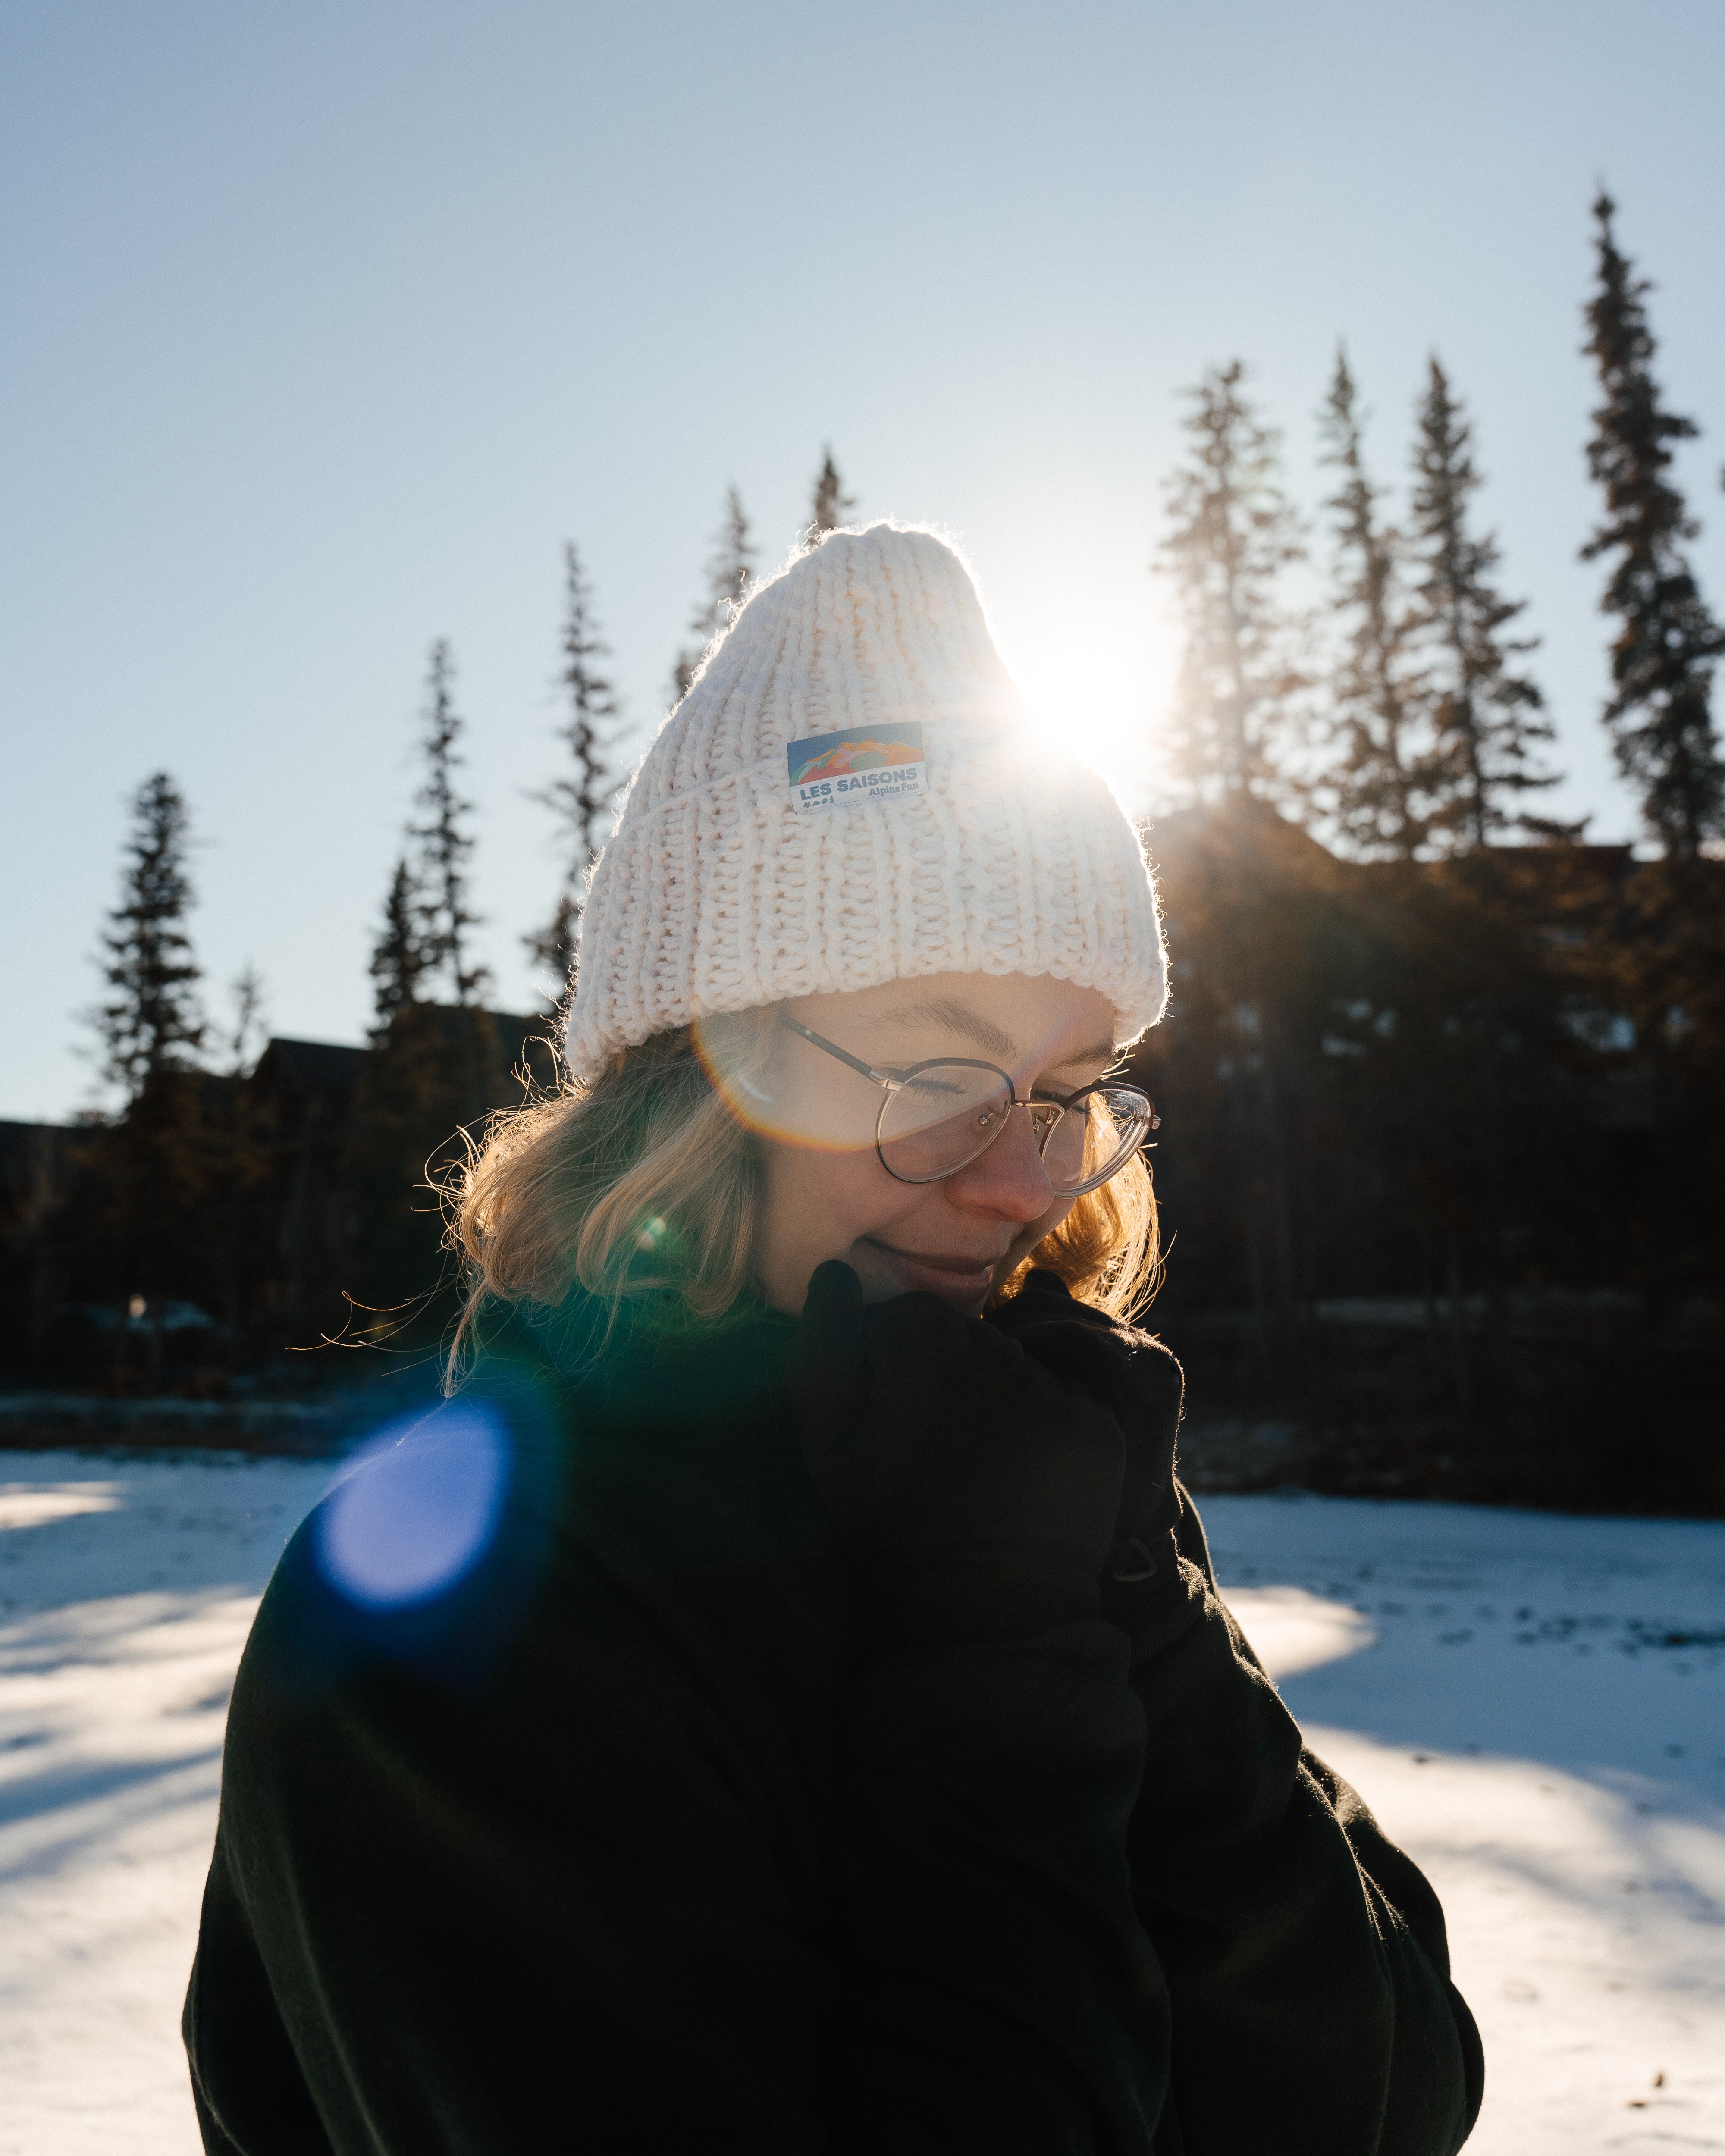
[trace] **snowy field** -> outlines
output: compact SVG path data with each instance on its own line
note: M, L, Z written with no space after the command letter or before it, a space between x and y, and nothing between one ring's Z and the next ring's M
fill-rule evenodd
M1322 1498L1211 1498L1203 1507L1230 1597L1317 1748L1364 1791L1382 1820L1433 1876L1448 1910L1457 1979L1481 2021L1489 2065L1486 2111L1470 2148L1486 2156L1592 2156L1592 2152L1725 2150L1725 1524L1575 1520L1516 1512ZM213 1826L225 1697L256 1597L285 1539L327 1479L319 1466L208 1456L141 1462L42 1452L0 1455L0 2156L193 2156L198 2143L176 2030Z

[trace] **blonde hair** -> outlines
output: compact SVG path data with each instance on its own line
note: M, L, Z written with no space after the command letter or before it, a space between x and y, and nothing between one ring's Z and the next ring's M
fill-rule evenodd
M733 1113L715 1086L688 1027L618 1053L588 1085L565 1079L558 1090L490 1119L484 1140L445 1188L447 1240L467 1266L468 1293L450 1360L452 1383L475 1322L489 1304L557 1306L575 1284L614 1307L624 1298L673 1288L695 1319L717 1322L731 1312L747 1290L760 1210L759 1139ZM1128 1318L1150 1301L1161 1281L1157 1213L1150 1173L1141 1155L1101 1186L1076 1200L1061 1224L1035 1246L999 1292L1010 1296L1033 1265L1056 1271L1075 1296L1117 1317Z

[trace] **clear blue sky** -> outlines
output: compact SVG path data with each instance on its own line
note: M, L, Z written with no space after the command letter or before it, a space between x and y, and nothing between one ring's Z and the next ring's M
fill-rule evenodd
M1286 437L1295 485L1314 497L1312 418L1339 336L1348 341L1384 476L1400 480L1412 401L1435 346L1472 408L1510 589L1528 597L1575 808L1606 838L1633 830L1598 727L1604 626L1575 551L1594 511L1581 457L1593 388L1578 349L1596 177L1619 197L1622 242L1660 286L1653 304L1669 396L1711 431L1685 461L1711 595L1724 605L1725 9L1698 0L1452 0L1440 9L1361 4L908 5L564 5L24 3L1 7L0 701L8 808L0 861L8 1022L0 1034L0 1116L64 1116L88 1093L74 1014L98 990L90 955L115 885L126 792L161 766L185 787L198 833L195 932L216 1007L244 960L263 969L276 1031L351 1040L368 1018L366 959L413 778L408 751L429 640L453 639L480 808L476 889L504 1003L532 1007L519 936L547 910L557 875L545 814L525 797L551 773L561 542L583 545L634 726L655 724L727 483L737 483L769 557L791 542L825 439L868 513L942 521L968 546L1007 644L1027 654L1114 653L1113 692L1153 729L1169 639L1147 574L1184 385L1209 362L1243 355Z

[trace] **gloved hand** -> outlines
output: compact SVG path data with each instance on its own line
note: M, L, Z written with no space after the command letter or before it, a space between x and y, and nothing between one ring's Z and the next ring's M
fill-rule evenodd
M997 1630L1096 1612L1099 1577L1114 1538L1125 1470L1126 1440L1106 1402L1031 1356L999 1329L963 1316L937 1296L919 1291L865 1310L856 1273L839 1261L817 1268L790 1354L790 1389L798 1432L814 1481L875 1588L927 1609L932 1581L943 1626Z
M1150 1607L1179 1592L1179 1561L1173 1537L1181 1510L1174 1476L1175 1442L1183 1393L1183 1377L1174 1358L1158 1342L1072 1297L1064 1281L1050 1270L1034 1269L1018 1294L989 1312L987 1322L1050 1371L1081 1387L1111 1409L1126 1436L1126 1467L1119 1517L1102 1573L1103 1609L1130 1630L1137 1630Z

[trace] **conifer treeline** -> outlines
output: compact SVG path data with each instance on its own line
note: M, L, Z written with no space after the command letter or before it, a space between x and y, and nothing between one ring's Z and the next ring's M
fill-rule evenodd
M1584 554L1608 562L1614 689L1604 716L1661 860L1640 865L1541 814L1553 733L1493 536L1480 517L1481 463L1461 396L1436 359L1418 402L1403 510L1368 463L1360 390L1341 352L1319 418L1328 490L1316 521L1294 508L1240 362L1212 370L1192 393L1186 459L1170 481L1164 551L1188 637L1168 739L1177 790L1156 835L1177 966L1176 1020L1142 1048L1142 1072L1169 1110L1157 1178L1178 1250L1164 1309L1201 1363L1204 1312L1251 1313L1242 1399L1282 1400L1321 1369L1312 1315L1324 1296L1414 1296L1434 1313L1420 1383L1445 1409L1472 1414L1490 1388L1458 1312L1506 1310L1542 1282L1625 1291L1659 1324L1717 1301L1716 1211L1725 1159L1705 1077L1725 1050L1721 764L1710 688L1724 641L1686 552L1696 528L1671 476L1672 445L1695 430L1662 403L1643 283L1618 251L1607 200L1597 205L1599 279L1586 320L1603 389L1588 453L1604 508ZM475 841L453 654L432 647L421 722L419 783L374 942L372 1043L341 1097L301 1096L275 1055L260 1089L238 1082L259 1028L262 987L250 968L234 986L232 1029L208 1018L189 933L188 812L167 773L136 794L123 891L105 939L103 1070L130 1109L103 1133L82 1257L65 1260L90 1295L176 1293L262 1312L253 1337L316 1337L339 1289L367 1306L348 1337L388 1338L438 1276L435 1163L502 1101L536 1023L494 1017L469 878ZM536 797L557 820L561 873L545 922L524 937L554 1008L578 955L581 906L616 796L624 721L586 561L565 548L557 773ZM751 584L758 550L733 487L672 676L680 695ZM855 509L829 449L813 487L809 536L833 528ZM1291 603L1296 578L1327 598Z
M419 723L418 778L369 959L374 1009L366 1052L286 1041L262 1065L264 984L249 961L234 983L231 1025L210 1019L189 925L193 902L191 811L171 773L153 773L132 796L119 898L102 932L103 998L87 1014L111 1111L86 1115L65 1143L50 1144L54 1171L16 1220L0 1204L0 1296L20 1296L30 1313L7 1359L40 1356L52 1369L136 1375L136 1341L112 1332L115 1308L141 1307L151 1381L162 1378L172 1312L216 1313L227 1368L331 1332L356 1342L434 1338L441 1319L437 1182L491 1111L518 1095L520 1078L555 1079L538 1031L567 990L589 870L607 830L619 779L622 718L586 567L572 542L564 548L559 770L534 797L556 819L562 865L548 920L523 940L546 980L546 1010L537 1019L498 1016L490 972L478 956L470 869L476 844L454 655L446 639L431 645ZM676 677L685 683L749 587L757 551L734 487ZM808 536L830 529L853 506L829 448L813 483ZM176 1342L170 1363L214 1338L194 1328Z
M465 864L474 845L467 821L472 808L452 791L462 725L449 699L453 664L446 643L433 646L424 749L427 775L419 799L430 821L408 829L418 850L404 853L397 865L371 963L376 988L374 1040L394 1024L403 1009L446 988L462 1009L475 1004L479 977L459 973L463 937L477 920L466 909ZM588 880L607 832L624 770L619 755L625 737L621 703L604 666L611 655L598 618L593 588L577 544L564 547L564 607L558 685L566 703L557 732L567 757L561 772L531 797L555 817L564 867L550 917L521 939L545 983L548 1006L555 1011L572 982ZM673 701L681 701L711 644L729 624L752 581L758 552L738 490L730 486L707 567L706 593L689 620L689 639L675 656L670 684ZM814 482L810 519L803 537L811 543L855 509L828 445Z
M1538 799L1561 777L1546 760L1557 736L1528 661L1538 642L1517 629L1527 603L1504 593L1496 535L1481 527L1476 501L1484 483L1467 412L1437 356L1416 408L1406 517L1398 524L1384 516L1385 490L1367 467L1358 390L1343 349L1319 418L1325 460L1337 483L1324 505L1329 543L1327 603L1302 606L1287 597L1290 570L1312 563L1312 532L1283 491L1278 436L1252 405L1241 362L1210 368L1190 395L1187 455L1166 488L1169 528L1158 566L1172 578L1187 643L1164 747L1173 798L1202 803L1245 792L1271 802L1343 854L1363 859L1426 859L1471 852L1502 840L1573 840L1582 829L1538 813ZM1672 444L1697 433L1693 422L1664 408L1655 377L1646 291L1614 239L1614 205L1603 192L1596 203L1598 290L1584 311L1603 393L1587 454L1606 509L1581 558L1613 557L1602 605L1620 624L1611 653L1614 689L1604 715L1648 838L1667 856L1692 858L1725 836L1725 769L1711 707L1712 679L1725 636L1699 591L1684 547L1698 530L1671 478Z
M1322 502L1322 545L1282 486L1279 436L1254 407L1241 361L1209 369L1189 394L1186 456L1166 484L1167 530L1156 567L1172 583L1186 647L1163 740L1169 807L1247 794L1267 800L1345 858L1415 860L1468 854L1503 840L1573 840L1582 829L1539 813L1539 799L1561 777L1547 762L1556 734L1529 661L1538 639L1517 632L1526 603L1503 591L1498 544L1477 513L1483 480L1467 412L1437 356L1416 408L1405 515L1388 515L1389 491L1367 465L1361 394L1342 348L1317 421L1332 490ZM1673 444L1696 436L1695 423L1666 408L1656 378L1646 284L1616 244L1612 201L1595 201L1597 286L1584 312L1602 393L1587 452L1604 511L1580 555L1610 563L1601 605L1617 620L1604 721L1649 839L1667 856L1692 860L1725 838L1725 767L1711 706L1725 632L1702 597L1686 550L1699 529L1672 477ZM474 950L472 803L459 793L462 730L450 646L439 639L429 657L421 747L423 777L371 954L375 1040L421 1002L478 1009L492 986ZM104 937L110 999L97 1014L104 1078L128 1100L157 1068L196 1064L207 1037L187 935L187 807L167 773L156 773L138 793L126 891ZM555 1009L573 974L586 885L620 785L624 723L586 563L572 542L565 546L560 772L533 797L555 816L564 867L548 918L522 937ZM732 485L670 685L677 699L747 593L759 552L739 492ZM815 541L855 511L829 444L814 483L806 540ZM1322 554L1328 588L1319 605L1288 599L1289 574Z
M1684 549L1698 529L1670 477L1672 443L1697 434L1695 423L1664 409L1651 367L1656 348L1644 304L1649 287L1615 244L1613 203L1603 189L1595 203L1599 289L1587 311L1589 353L1598 367L1603 395L1589 453L1590 471L1604 494L1604 516L1582 552L1584 560L1615 557L1602 605L1620 624L1611 653L1614 691L1605 711L1620 769L1641 795L1646 824L1668 855L1692 859L1725 829L1725 772L1710 708L1713 665L1725 649L1725 632L1703 602Z
M1384 521L1383 493L1364 463L1363 414L1345 351L1340 352L1319 426L1337 488L1324 504L1332 529L1331 593L1327 607L1301 609L1284 598L1286 572L1311 559L1310 532L1281 490L1279 439L1250 403L1241 362L1211 369L1191 393L1189 459L1170 479L1162 566L1173 580L1188 639L1166 744L1173 797L1203 802L1243 791L1271 801L1342 850L1367 858L1412 858L1483 846L1504 835L1574 836L1523 805L1523 797L1558 783L1538 757L1554 737L1539 689L1519 664L1535 643L1507 633L1525 605L1498 590L1497 542L1477 530L1471 504L1483 482L1474 458L1471 427L1437 358L1418 408L1407 528Z
M124 844L121 895L101 932L101 966L109 995L85 1014L96 1037L100 1080L124 1107L136 1103L152 1081L202 1067L215 1033L201 1000L203 977L187 926L193 903L190 808L172 774L156 772L131 796L131 824ZM465 723L457 706L455 659L447 639L430 646L419 739L421 775L370 955L375 1047L419 1005L477 1012L493 992L491 970L476 957L473 937L484 921L471 903L474 803L461 792ZM559 686L567 701L556 733L567 756L564 767L531 797L555 816L564 865L550 918L521 941L547 980L551 1008L562 999L572 972L588 877L603 840L621 778L622 707L603 665L611 655L597 618L592 583L575 543L566 542ZM728 624L752 581L757 552L737 489L729 488L703 596L672 673L680 697L711 643ZM249 960L234 984L233 1067L242 1068L259 1045L264 983ZM807 541L817 539L855 509L828 445L814 481ZM484 1111L476 1082L465 1121Z

